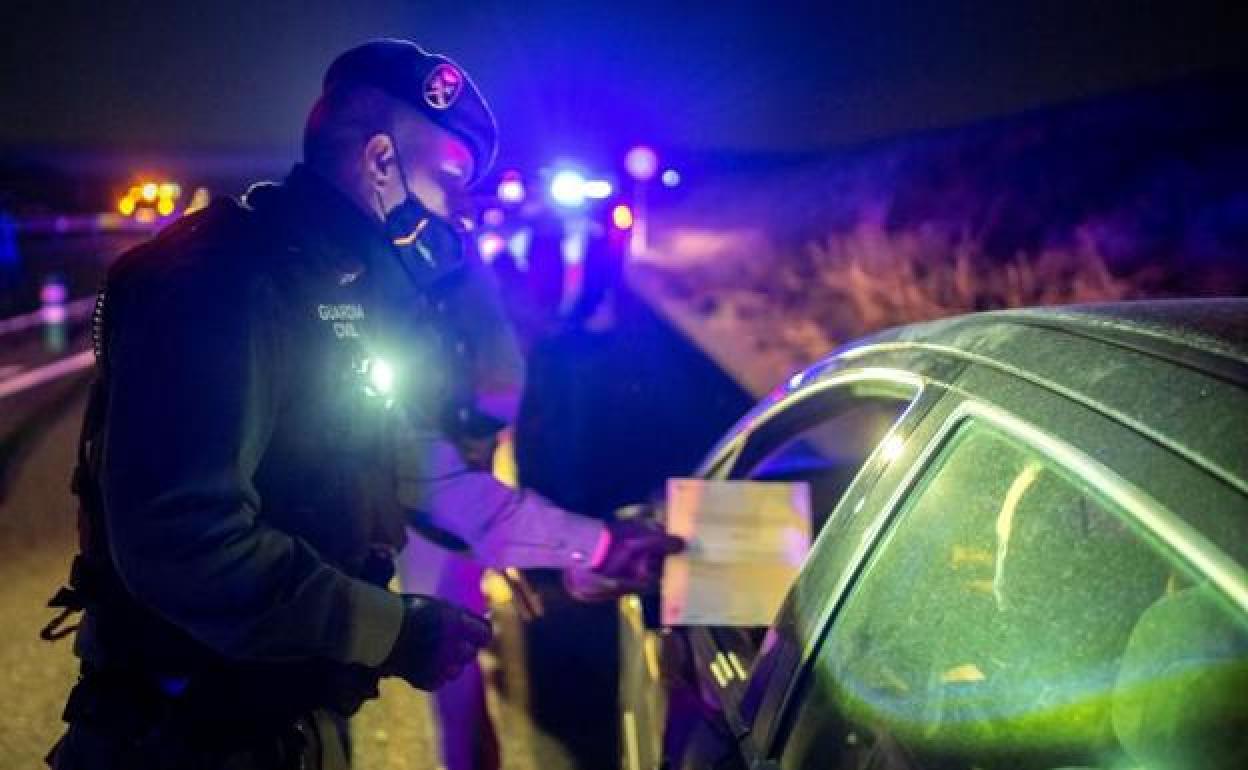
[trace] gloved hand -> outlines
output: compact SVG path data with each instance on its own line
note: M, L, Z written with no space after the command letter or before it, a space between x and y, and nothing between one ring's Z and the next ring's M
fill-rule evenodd
M492 632L489 622L484 618L458 606L432 597L413 594L403 594L406 609L402 626L394 647L380 667L382 675L400 677L416 688L432 691L458 676L466 664L474 659L479 649L490 641Z
M686 545L681 538L667 533L661 524L653 520L625 519L607 523L609 542L605 555L599 563L591 565L591 569L599 575L616 581L624 591L639 591L653 586L659 575L664 557L682 551Z
M599 601L618 597L628 593L642 592L653 588L659 576L664 558L684 550L685 544L681 538L666 533L660 523L651 519L631 518L607 523L609 541L605 554L587 570L565 570L563 582L566 590L574 597L582 601Z

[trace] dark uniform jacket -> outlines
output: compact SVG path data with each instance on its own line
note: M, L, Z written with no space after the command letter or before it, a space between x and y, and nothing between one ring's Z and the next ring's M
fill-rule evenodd
M371 546L402 544L402 514L394 500L387 437L395 399L446 380L435 360L413 353L411 309L428 301L376 223L311 171L298 166L283 185L252 190L243 203L220 200L121 258L110 272L104 306L101 374L107 396L93 451L102 503L102 532L91 533L95 558L115 577L124 601L89 607L78 645L79 655L96 664L178 672L221 661L321 661L376 666L388 655L404 613L399 597L359 577ZM383 360L395 377L377 375Z

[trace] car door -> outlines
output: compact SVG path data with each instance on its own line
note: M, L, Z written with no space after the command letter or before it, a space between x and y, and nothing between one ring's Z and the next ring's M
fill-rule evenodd
M821 571L818 548L803 570L850 589L824 591L823 619L791 634L807 646L796 676L760 687L761 701L779 704L758 710L746 759L757 768L1243 767L1248 760L1243 692L1248 690L1248 579L1243 568L1248 531L1243 492L1113 417L985 367L974 367L958 384L959 400L915 432L924 444L911 461L890 467L861 503L872 521L860 543L865 562Z
M830 377L793 399L782 401L727 447L706 475L711 478L804 481L810 485L813 526L816 534L832 521L847 490L855 484L863 485L893 454L911 426L938 399L942 389L906 372L877 369L869 372L849 371ZM685 668L684 692L669 683L667 691L671 698L663 754L683 765L702 766L727 761L727 756L738 750L738 741L746 732L746 718L741 708L766 629L695 627L679 630L679 646L668 641L663 669ZM681 657L680 665L673 665L672 657Z

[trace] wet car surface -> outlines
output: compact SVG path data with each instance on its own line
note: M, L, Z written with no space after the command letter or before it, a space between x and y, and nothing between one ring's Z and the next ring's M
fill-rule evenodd
M622 602L622 749L624 767L897 768L1246 767L1248 759L1248 477L1248 299L1134 303L982 314L890 331L842 348L771 395L729 433L701 467L703 478L803 480L810 484L815 543L771 628L694 627L658 632L647 627L641 602Z

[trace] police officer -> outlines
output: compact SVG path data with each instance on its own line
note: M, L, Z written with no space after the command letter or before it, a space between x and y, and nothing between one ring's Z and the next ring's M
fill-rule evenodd
M472 437L473 414L456 396L456 379L424 312L440 281L461 273L462 239L453 216L468 187L485 173L495 153L495 122L472 82L452 61L402 41L376 41L344 53L331 67L305 130L304 159L280 185L259 185L240 201L221 199L125 255L111 268L96 311L97 373L84 423L74 487L81 500L82 549L54 606L86 611L75 646L83 671L64 712L70 728L48 757L55 768L334 768L348 763L342 720L375 693L378 677L393 676L430 691L455 676L491 637L486 619L444 601L388 592L389 556L402 546L406 510L397 492L396 437L414 425ZM557 554L626 588L650 579L655 559L679 545L652 530L600 526L560 511ZM465 496L462 511L431 505L441 525L487 553L491 542L514 544L497 551L503 561L523 557L522 545L497 534L497 512ZM44 637L65 634L54 621Z

